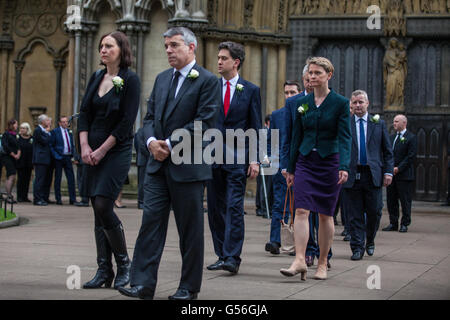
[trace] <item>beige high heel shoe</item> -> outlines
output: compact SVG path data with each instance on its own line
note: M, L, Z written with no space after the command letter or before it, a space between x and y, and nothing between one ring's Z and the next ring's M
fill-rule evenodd
M302 281L306 281L307 268L306 264L304 264L297 268L293 268L285 269L284 268L280 269L280 273L288 277L292 277L300 273L301 273L301 279Z
M319 280L326 280L327 278L327 265L318 265L316 274L314 275L314 279Z

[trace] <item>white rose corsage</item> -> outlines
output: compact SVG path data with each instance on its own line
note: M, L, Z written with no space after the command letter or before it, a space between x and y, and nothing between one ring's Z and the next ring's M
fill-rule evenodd
M236 89L238 92L242 92L244 90L244 86L242 84L238 84L236 85Z
M307 113L305 112L307 112L309 108L308 104L303 104L298 108L298 112L303 115Z
M116 89L116 93L118 93L123 89L124 81L121 77L117 76L115 76L112 80L113 84Z
M405 143L406 142L406 138L402 136L400 139L401 144L402 143Z
M374 115L371 119L372 122L377 123L378 123L380 119L380 115L379 114L375 114L377 115Z
M187 78L191 79L195 79L199 77L199 72L197 70L193 69L192 69L188 75Z

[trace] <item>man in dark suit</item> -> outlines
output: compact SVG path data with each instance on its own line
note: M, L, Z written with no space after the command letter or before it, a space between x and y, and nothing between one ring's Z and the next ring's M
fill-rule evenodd
M281 230L281 221L283 217L285 201L285 197L287 190L287 186L286 181L282 174L282 168L287 168L286 158L280 158L281 148L287 146L281 142L287 136L285 120L287 109L283 107L272 112L270 126L270 133L274 130L279 130L279 137L278 146L275 146L274 151L277 150L279 154L272 154L271 136L268 137L268 155L272 164L275 162L279 164L278 172L272 177L273 185L273 206L270 233L270 241L266 243L264 250L273 254L279 254L281 245L280 228ZM284 94L286 99L299 94L300 90L300 85L298 82L289 80L284 83ZM289 204L286 206L285 223L289 220L290 213Z
M144 189L144 183L146 167L149 156L149 152L145 145L144 138L143 134L145 134L142 127L138 129L135 135L134 141L134 145L136 152L136 165L138 169L138 173L137 177L138 181L138 209L143 209Z
M391 135L390 139L393 146L394 162L394 176L392 184L387 187L387 201L390 223L383 231L398 231L399 209L398 201L400 201L402 209L402 214L400 232L407 232L407 228L411 222L411 208L413 188L413 182L415 178L414 169L414 161L417 151L417 140L415 135L406 129L407 125L407 118L403 115L397 115L393 121L393 126L396 133Z
M51 134L50 132L51 120L47 115L43 114L38 117L38 125L33 134L33 153L32 160L35 172L35 177L33 185L33 205L45 206L48 205L48 198L47 189L49 189L48 183L49 177L49 168L52 162L52 158L50 146Z
M72 159L74 152L74 145L72 132L68 130L68 118L64 116L61 116L59 122L59 126L51 131L51 135L50 146L53 157L55 160L55 175L54 186L56 202L58 205L62 205L61 192L61 181L63 168L67 181L69 194L70 204L76 204L75 180L72 163Z
M135 247L131 271L131 288L118 288L122 294L143 299L152 299L156 286L158 269L166 238L170 209L173 209L180 240L180 249L182 257L182 266L181 279L176 293L168 298L172 300L187 300L196 299L201 286L204 254L204 228L203 193L205 181L212 178L211 167L202 160L203 149L198 150L190 141L177 141L174 137L180 133L188 133L187 138L194 138L194 121L201 121L201 130L205 131L214 126L220 102L220 87L215 76L195 62L195 53L197 42L195 35L188 28L174 27L164 33L165 48L171 68L158 75L148 102L148 110L143 124L144 140L150 152L146 173L144 188L144 207L142 223ZM178 148L187 144L190 149L183 152L191 155L190 159L179 164L174 163L176 152L171 153L172 148ZM199 155L202 163L196 162Z
M379 225L382 213L383 202L382 197L382 187L390 185L392 181L393 171L393 157L392 148L384 121L380 119L379 115L371 116L367 111L369 104L367 93L362 90L357 90L352 93L351 102L354 114L351 118L352 146L349 177L344 186L344 206L349 220L350 246L353 253L351 260L362 260L365 249L370 257L374 254L375 246L375 238Z
M250 148L257 147L246 142L244 153L245 163L239 163L238 159L239 147L235 140L232 146L224 141L223 149L225 162L213 165L213 180L207 183L208 219L214 245L214 250L218 258L216 262L208 266L208 270L226 270L233 274L237 274L241 263L240 257L244 240L244 199L247 176L251 179L256 178L259 172L259 166L256 159L250 159ZM218 62L218 71L223 77L217 81L222 90L222 104L216 124L216 128L220 130L225 138L227 130L243 130L254 129L256 134L261 127L261 100L259 87L243 79L238 72L245 60L245 51L243 45L232 42L224 42L219 45ZM233 159L232 164L227 161Z

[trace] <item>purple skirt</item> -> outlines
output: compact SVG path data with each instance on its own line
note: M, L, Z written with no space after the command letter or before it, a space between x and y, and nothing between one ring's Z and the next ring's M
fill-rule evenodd
M339 180L339 154L335 153L323 158L316 151L312 151L309 155L303 156L300 152L296 165L294 187L295 209L304 209L333 217L341 187L341 185L336 184Z

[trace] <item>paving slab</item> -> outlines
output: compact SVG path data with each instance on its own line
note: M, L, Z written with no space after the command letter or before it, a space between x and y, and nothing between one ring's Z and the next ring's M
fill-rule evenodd
M300 277L286 278L279 273L280 268L288 267L294 258L284 254L274 256L264 251L264 247L269 238L270 221L255 215L254 199L245 199L245 223L246 235L242 255L242 262L238 275L233 276L225 271L208 271L205 266L216 261L207 218L205 213L205 257L202 289L198 299L209 300L291 300L344 299L369 300L440 299L450 299L450 207L441 207L439 203L413 202L413 218L407 234L380 231L390 222L384 208L380 230L377 235L375 255L356 262L350 260L351 252L348 242L344 242L340 234L344 227L336 225L329 279L325 281L313 280L316 265L308 270L307 281L301 281ZM96 271L96 252L93 233L94 223L92 208L77 207L68 205L39 207L28 204L19 204L14 208L21 218L21 226L0 229L0 300L27 299L42 300L130 300L112 289L78 290L68 290L67 281L72 274L67 273L68 266L79 266L81 284L91 279ZM178 246L179 240L174 219L171 214L165 248L160 265L155 300L166 300L177 288L181 270L181 259ZM128 252L132 256L142 217L142 211L138 209L134 200L125 199L126 209L115 209L123 223L126 235ZM366 271L374 266L380 269L380 289L368 289L367 282L372 273ZM67 204L69 199L62 199Z

